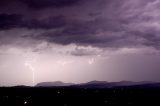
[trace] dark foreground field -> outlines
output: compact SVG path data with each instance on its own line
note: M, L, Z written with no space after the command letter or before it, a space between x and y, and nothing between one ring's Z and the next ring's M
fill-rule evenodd
M148 105L152 106L160 104L160 88L152 87L139 87L133 86L135 87L125 87L105 88L100 88L102 89L94 88L88 88L66 87L58 87L60 88L52 87L39 87L35 88L29 87L20 87L4 88L0 88L0 106L101 106L118 105L116 106L123 105L121 106L128 105L135 105L133 106L140 105Z

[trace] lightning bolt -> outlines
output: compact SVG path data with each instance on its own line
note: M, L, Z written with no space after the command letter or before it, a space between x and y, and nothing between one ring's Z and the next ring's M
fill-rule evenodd
M26 62L25 61L25 66L29 67L30 71L31 69L32 75L32 82L34 86L35 83L35 72L34 74L35 69L34 68L30 63Z
M32 84L35 85L35 69L33 65L32 64L36 62L36 54L30 53L30 51L27 55L26 60L24 64L24 65L30 69L32 74Z
M92 58L88 60L88 62L91 66L94 62L96 60L93 58Z

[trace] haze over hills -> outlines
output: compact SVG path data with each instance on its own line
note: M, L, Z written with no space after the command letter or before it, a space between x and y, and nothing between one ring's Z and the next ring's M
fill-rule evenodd
M65 83L60 81L56 81L54 82L43 82L36 84L36 87L42 87L40 86L44 87L57 86L67 86L76 85L73 83Z
M125 81L115 82L99 81L92 81L85 83L78 84L70 83L65 83L60 81L57 81L53 82L43 82L39 83L34 87L60 87L64 86L77 87L93 88L108 88L120 86L132 86L139 85L150 84L154 84L157 82L145 81L139 82Z

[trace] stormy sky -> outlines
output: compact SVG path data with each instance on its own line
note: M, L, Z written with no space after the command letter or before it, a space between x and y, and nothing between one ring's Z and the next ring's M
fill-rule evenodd
M160 0L1 0L0 3L0 86L29 85L34 85L39 82L54 81L61 81L66 82L81 83L93 80L110 81L108 82L125 80L132 81L160 81L160 25Z

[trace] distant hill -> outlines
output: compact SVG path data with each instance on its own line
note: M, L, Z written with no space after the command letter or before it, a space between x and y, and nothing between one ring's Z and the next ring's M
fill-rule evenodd
M147 81L137 82L127 81L113 82L99 81L92 81L87 83L81 84L79 84L78 87L93 88L109 88L121 86L133 86L140 85L149 84L153 84L154 82Z
M99 81L92 81L85 83L78 84L70 83L64 83L60 81L55 81L57 82L42 82L37 84L36 87L53 87L68 86L72 87L87 88L109 88L121 86L134 86L141 85L150 84L154 84L154 82L146 81L139 82L125 81L115 82Z
M144 82L137 82L127 81L113 82L98 81L90 81L92 82L87 82L89 83L78 85L82 87L83 87L83 86L87 88L111 88L121 86L133 86L137 85L150 84L154 82L142 81Z
M59 86L66 86L75 85L72 83L64 83L60 81L56 81L54 82L42 82L37 84L36 87L46 87Z

